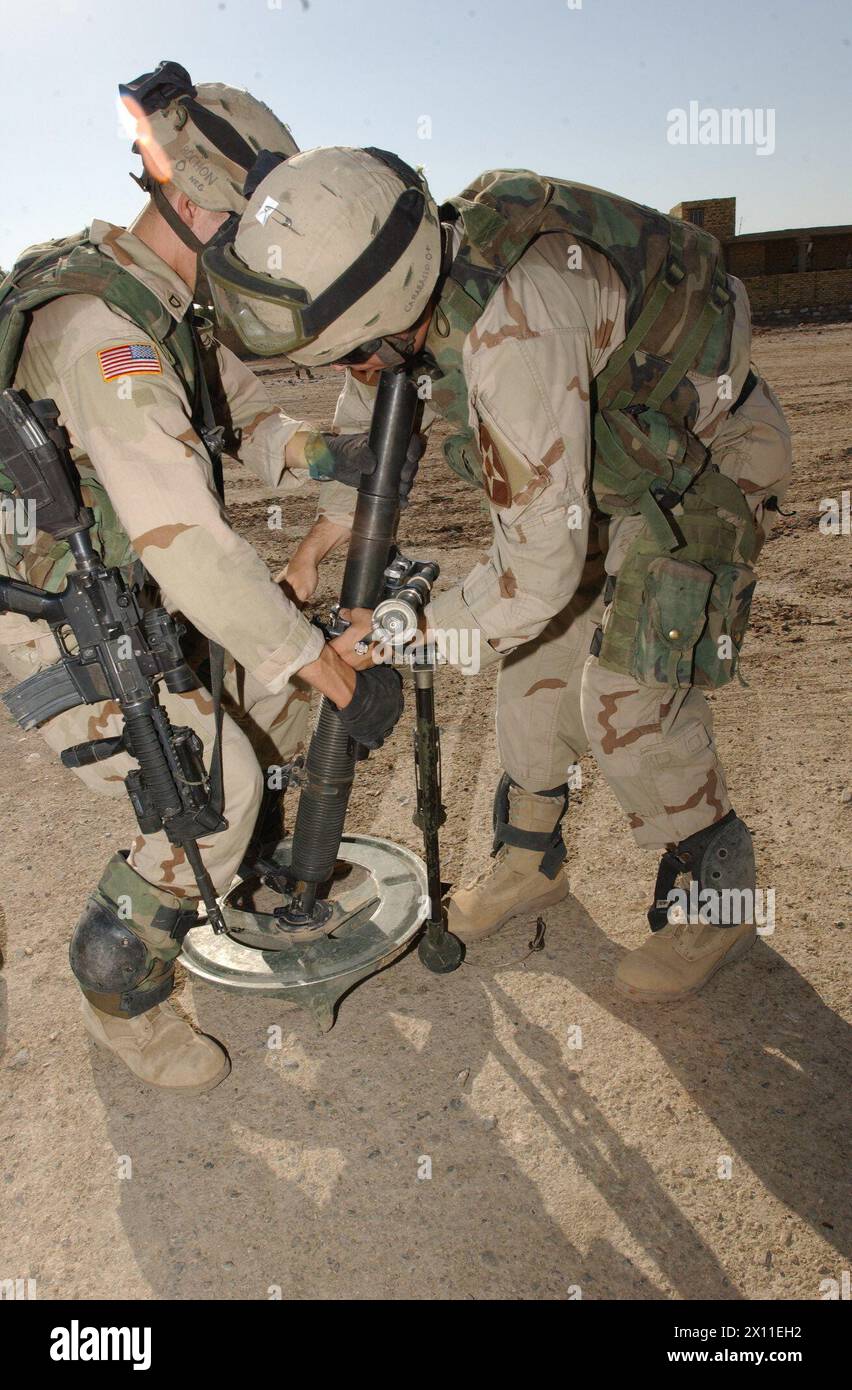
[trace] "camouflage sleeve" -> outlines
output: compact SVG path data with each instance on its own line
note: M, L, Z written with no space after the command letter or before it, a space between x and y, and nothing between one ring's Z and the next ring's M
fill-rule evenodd
M354 375L348 369L345 373L342 388L336 404L333 422L333 432L340 434L362 433L369 430L372 413L375 402L379 373L371 373L369 381Z
M332 480L319 483L319 494L316 517L317 521L327 521L346 530L351 530L357 498L357 491L353 488Z
M482 362L472 365L469 377L494 538L491 548L459 587L437 596L426 613L431 628L450 635L445 656L449 659L460 628L468 633L461 645L468 652L478 642L483 666L539 635L549 620L571 600L581 579L587 547L590 516L589 485L591 439L589 406L590 342L583 330L551 332L541 330L525 338L506 337L482 352Z
M115 377L115 367L125 362L127 338L104 341L76 356L59 377L58 403L74 444L85 451L108 493L134 549L172 607L179 609L203 633L221 644L268 689L279 692L296 669L318 658L323 638L273 582L260 556L228 524L213 483L210 461L192 427L186 397L178 377L154 344L136 335L134 346L144 348L144 372L128 361L126 373Z
M278 491L285 492L300 490L307 480L306 469L293 470L285 462L285 445L297 431L309 428L304 422L291 419L274 403L257 375L230 350L217 343L217 351L223 387L226 395L233 425L240 437L239 458L260 478Z
M347 369L336 405L332 428L334 433L341 434L363 433L369 431L371 417L376 395L377 372L373 381L367 383L355 377ZM320 483L317 513L317 521L327 521L346 530L351 530L357 495L356 490L341 483L330 480Z
M379 372L373 373L371 380L365 381L348 370L336 405L332 429L337 434L365 433L369 431L376 395ZM357 494L354 489L333 481L321 482L317 513L317 519L327 520L346 529L351 529ZM428 433L435 416L434 410L427 404L422 413L421 432Z
M376 397L379 375L378 371L370 373L368 381L356 376L348 370L336 405L333 423L334 432L340 434L362 433L369 430ZM424 406L421 422L421 430L427 433L437 413L430 404L428 395L424 395ZM429 386L428 379L423 376L424 390Z

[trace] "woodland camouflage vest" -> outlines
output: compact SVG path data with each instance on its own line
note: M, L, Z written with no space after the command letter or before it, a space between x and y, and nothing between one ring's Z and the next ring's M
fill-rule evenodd
M60 296L75 293L96 296L129 317L137 327L157 343L180 376L190 402L194 402L200 374L189 316L178 324L145 286L88 241L86 230L68 238L35 246L23 254L0 287L0 390L12 385L33 310ZM93 541L108 566L118 566L129 571L134 561L129 540L118 520L107 493L84 457L75 460L80 475L83 501L94 513ZM16 567L23 561L27 581L55 592L61 588L73 563L67 543L38 532L34 543L22 548L17 535L5 534L4 547L9 562ZM0 470L0 493L12 493L13 483Z
M597 507L606 514L641 511L663 544L669 528L658 501L669 507L679 500L705 465L707 453L691 431L698 411L698 395L685 376L688 370L715 377L727 369L734 314L718 241L695 226L589 186L541 177L527 171L489 171L441 208L441 219L461 225L462 240L439 301L451 329L432 386L432 402L459 430L444 446L449 465L471 482L482 483L477 439L469 426L468 393L462 371L462 346L468 333L508 272L535 238L546 232L565 232L607 256L627 288L626 338L594 381L594 496Z
M686 372L717 378L728 369L734 313L718 243L699 228L591 187L545 179L525 171L487 172L440 211L443 219L460 224L462 239L439 302L450 328L432 385L432 402L460 431L444 445L449 463L466 479L482 483L478 442L469 424L469 396L461 365L464 340L505 276L537 235L560 230L606 255L627 287L626 338L593 382L593 490L595 506L606 515L643 514L646 524L631 543L620 570L601 642L593 646L601 664L657 686L721 686L734 675L754 587L753 559L759 542L745 498L735 482L718 471L693 431L699 400Z

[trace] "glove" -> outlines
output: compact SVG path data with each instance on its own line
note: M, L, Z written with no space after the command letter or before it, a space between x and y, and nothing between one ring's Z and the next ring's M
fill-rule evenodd
M408 506L410 492L418 470L420 461L426 449L426 437L416 432L410 439L406 454L406 461L400 474L400 509L404 509Z
M328 433L315 435L306 446L305 453L311 478L321 481L330 479L357 488L363 476L371 474L377 466L376 457L369 445L367 434L338 435ZM415 433L410 440L400 478L400 507L404 508L426 446L425 437Z
M338 713L341 722L351 738L369 749L378 749L397 723L403 712L402 680L398 672L388 665L379 665L356 674L355 691L349 704Z

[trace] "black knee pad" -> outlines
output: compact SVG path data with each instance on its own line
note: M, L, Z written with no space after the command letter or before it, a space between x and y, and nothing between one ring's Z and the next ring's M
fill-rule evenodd
M657 931L667 924L669 907L668 896L679 876L688 872L697 883L699 892L709 889L719 892L737 890L753 893L757 884L752 835L732 809L725 817L666 851L661 859L654 894L655 902L647 914L652 931ZM730 926L736 923L719 921L718 926Z
M712 826L702 853L696 874L700 888L756 890L756 871L752 836L746 825L731 811L731 819L726 818Z
M111 908L92 896L88 901L73 933L69 951L71 968L87 998L102 1011L126 1017L134 1017L166 999L173 988L174 967L172 962L162 962L152 955L145 943ZM140 988L149 980L148 988Z

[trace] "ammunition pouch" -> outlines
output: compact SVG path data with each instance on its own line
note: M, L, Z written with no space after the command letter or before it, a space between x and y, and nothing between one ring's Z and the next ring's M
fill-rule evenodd
M88 1000L102 1012L126 1018L135 1017L167 999L174 987L174 964L185 936L196 920L195 907L181 908L174 897L146 882L128 866L122 854L110 861L100 883L88 901L73 933L69 952L71 968Z
M614 587L603 633L594 645L601 664L643 684L664 687L718 688L730 681L737 671L756 581L751 562L757 550L757 534L744 496L736 484L713 469L704 473L684 495L669 523L679 537L675 554L660 545L659 537L647 524L629 547Z
M687 873L697 882L699 895L711 889L713 895L720 894L715 911L711 908L703 919L721 927L737 926L744 920L753 920L754 895L756 876L752 836L746 826L731 809L725 817L665 851L660 862L654 892L654 903L647 914L651 931L657 931L667 925L671 905L670 895L678 877ZM726 892L730 898L733 893L751 894L752 916L743 918L740 910L730 915L732 920L726 920L725 912L719 910ZM736 906L742 908L741 898Z
M530 850L540 850L543 856L538 870L547 878L554 879L566 857L567 853L561 831L562 822L567 811L569 802L569 788L567 784L548 790L535 792L540 797L562 798L562 805L556 825L551 832L523 830L510 823L509 793L512 786L518 786L508 774L503 773L496 790L493 806L493 841L491 855L495 856L503 845Z
M595 445L594 488L597 505L605 514L642 513L649 528L663 548L670 548L678 542L668 514L679 502L708 464L709 452L690 431L661 412L642 405L629 406L625 408L602 406L595 412L593 424Z

